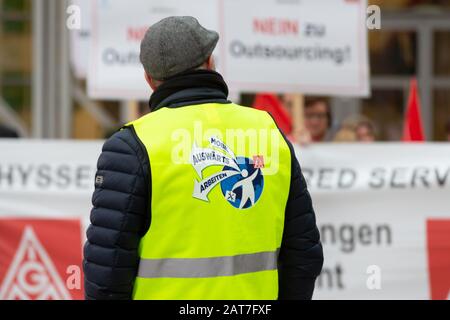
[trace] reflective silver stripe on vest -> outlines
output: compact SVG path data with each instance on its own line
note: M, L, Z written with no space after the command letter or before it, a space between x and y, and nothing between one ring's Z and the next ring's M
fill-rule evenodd
M207 278L224 276L228 276L272 270L276 270L279 251L267 252L226 257L187 259L141 259L138 273L138 277L143 278Z

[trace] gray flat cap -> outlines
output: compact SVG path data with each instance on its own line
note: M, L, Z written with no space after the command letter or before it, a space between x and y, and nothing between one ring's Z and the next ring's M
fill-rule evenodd
M168 17L151 26L147 32L141 44L140 59L147 74L157 80L164 80L185 71L196 68L202 65L213 52L219 40L219 34L214 31L207 30L199 24L198 20L192 17Z

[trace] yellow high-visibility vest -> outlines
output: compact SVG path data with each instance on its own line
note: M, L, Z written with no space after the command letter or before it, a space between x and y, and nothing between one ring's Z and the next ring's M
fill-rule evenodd
M278 281L277 262L283 234L285 211L289 193L291 174L291 155L288 145L270 115L265 112L232 104L208 103L177 108L163 108L129 124L133 128L149 155L151 178L151 225L148 232L141 240L139 249L140 263L132 298L139 300L179 300L278 299Z

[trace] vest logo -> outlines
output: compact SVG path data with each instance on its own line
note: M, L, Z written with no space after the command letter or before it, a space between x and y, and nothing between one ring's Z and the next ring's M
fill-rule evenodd
M209 202L208 195L214 188L220 185L223 196L229 204L238 209L247 209L253 207L258 201L262 195L264 184L264 177L261 170L264 166L264 156L254 156L253 160L243 157L236 157L233 151L217 137L210 137L208 148L200 148L194 143L191 155L191 161L194 168L201 180L195 180L193 197L202 201ZM222 171L216 173L203 179L203 172L205 169L214 166L219 166L223 167Z
M254 168L259 169L265 168L265 166L264 157L262 156L254 156L253 159L254 164Z
M81 264L81 229L79 221L62 221L44 220L35 222L22 220L0 220L0 247L4 248L5 254L0 260L2 266L7 269L0 268L0 279L4 277L0 289L0 300L60 300L83 299L82 290L69 290L65 283L66 269L70 262Z

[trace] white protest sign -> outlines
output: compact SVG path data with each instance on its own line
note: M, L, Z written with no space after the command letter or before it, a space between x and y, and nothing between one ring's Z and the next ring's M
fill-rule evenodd
M214 30L218 30L219 19L217 1L207 0L196 0L186 1L176 0L154 1L130 0L126 1L118 0L94 0L92 4L93 15L91 45L91 54L88 83L88 90L91 97L99 99L132 99L147 100L152 93L144 78L144 70L139 60L140 48L140 43L147 30L151 25L168 16L181 16L186 15L195 16L204 27Z
M366 16L367 1L323 0L282 1L274 0L227 0L222 2L224 28L220 31L222 37L221 50L223 74L231 89L240 91L299 92L305 94L346 95L348 96L366 96L369 92L369 77Z

